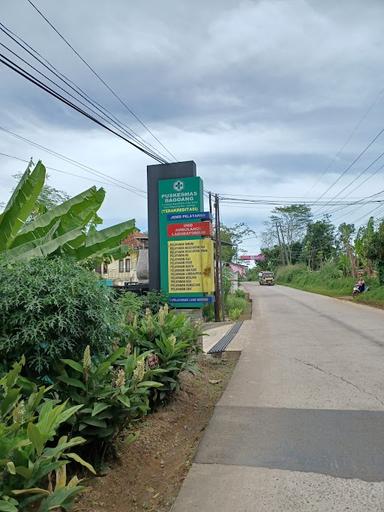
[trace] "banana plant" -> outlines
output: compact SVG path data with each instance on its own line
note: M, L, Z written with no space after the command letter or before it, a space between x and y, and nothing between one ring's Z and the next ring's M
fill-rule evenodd
M135 230L135 221L131 220L97 231L94 226L102 222L97 213L105 199L105 191L101 188L92 187L72 198L38 216L31 222L27 221L43 188L46 177L46 169L40 160L32 171L29 165L0 216L0 260L10 262L60 254L68 254L72 256L78 261L93 257L105 257L121 248L121 241Z

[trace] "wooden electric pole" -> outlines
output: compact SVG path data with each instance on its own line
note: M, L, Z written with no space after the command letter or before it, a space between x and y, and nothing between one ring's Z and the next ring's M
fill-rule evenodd
M223 274L222 251L221 229L220 208L220 202L218 194L217 197L217 207L218 229L218 241L219 251L218 249L219 257L220 282L220 296L221 314L221 318L223 322L225 319L225 308L224 299L223 278Z
M214 200L215 222L215 309L215 321L219 322L221 318L224 320L223 310L224 311L223 305L222 294L222 275L221 252L220 220L219 205L219 196L215 193Z

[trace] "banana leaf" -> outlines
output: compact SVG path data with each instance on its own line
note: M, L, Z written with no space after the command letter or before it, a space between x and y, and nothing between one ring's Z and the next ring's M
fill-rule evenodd
M44 238L30 242L14 249L4 252L2 256L7 260L16 261L25 261L37 257L45 257L51 255L60 249L61 249L67 244L73 241L77 242L80 241L85 241L86 236L84 233L82 228L77 228L51 240L46 241L44 236ZM20 250L25 249L27 250Z
M101 250L92 254L92 258L94 258L100 263L106 261L117 260L122 259L129 254L130 248L126 245L119 244L115 247L108 250L101 249Z
M58 222L52 226L50 230L45 236L41 238L36 240L32 240L24 244L0 253L2 257L8 260L13 260L17 258L21 255L30 251L34 249L40 245L45 243L53 239L56 230L59 224L59 220Z
M80 227L84 227L95 218L97 210L100 208L105 196L105 191L101 188L92 187L85 191L57 206L48 210L48 211L25 226L13 242L12 247L16 247L24 244L32 240L40 239L48 233L53 225L60 220L56 234L60 236L67 232Z
M120 245L122 240L135 231L135 220L131 220L115 225L99 231L93 231L86 237L85 244L77 249L75 253L77 260L82 260L95 255L105 255L109 254L109 251L115 251L118 245Z
M46 169L40 160L31 172L28 167L7 204L0 218L0 251L3 251L11 247L12 243L18 232L24 224L26 220L31 213L44 184L46 173Z

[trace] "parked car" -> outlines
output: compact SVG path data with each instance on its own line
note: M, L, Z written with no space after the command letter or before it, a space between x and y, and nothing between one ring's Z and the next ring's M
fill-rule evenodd
M274 285L274 276L273 272L266 271L259 273L259 284L262 285Z

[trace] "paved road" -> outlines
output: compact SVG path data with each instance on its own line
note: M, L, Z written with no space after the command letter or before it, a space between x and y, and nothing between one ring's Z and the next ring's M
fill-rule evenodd
M264 287L247 284L254 301L253 320L245 322L233 345L242 347L242 354L231 381L221 399L201 443L193 465L172 512L239 512L340 511L357 512L384 511L384 311L278 286Z

